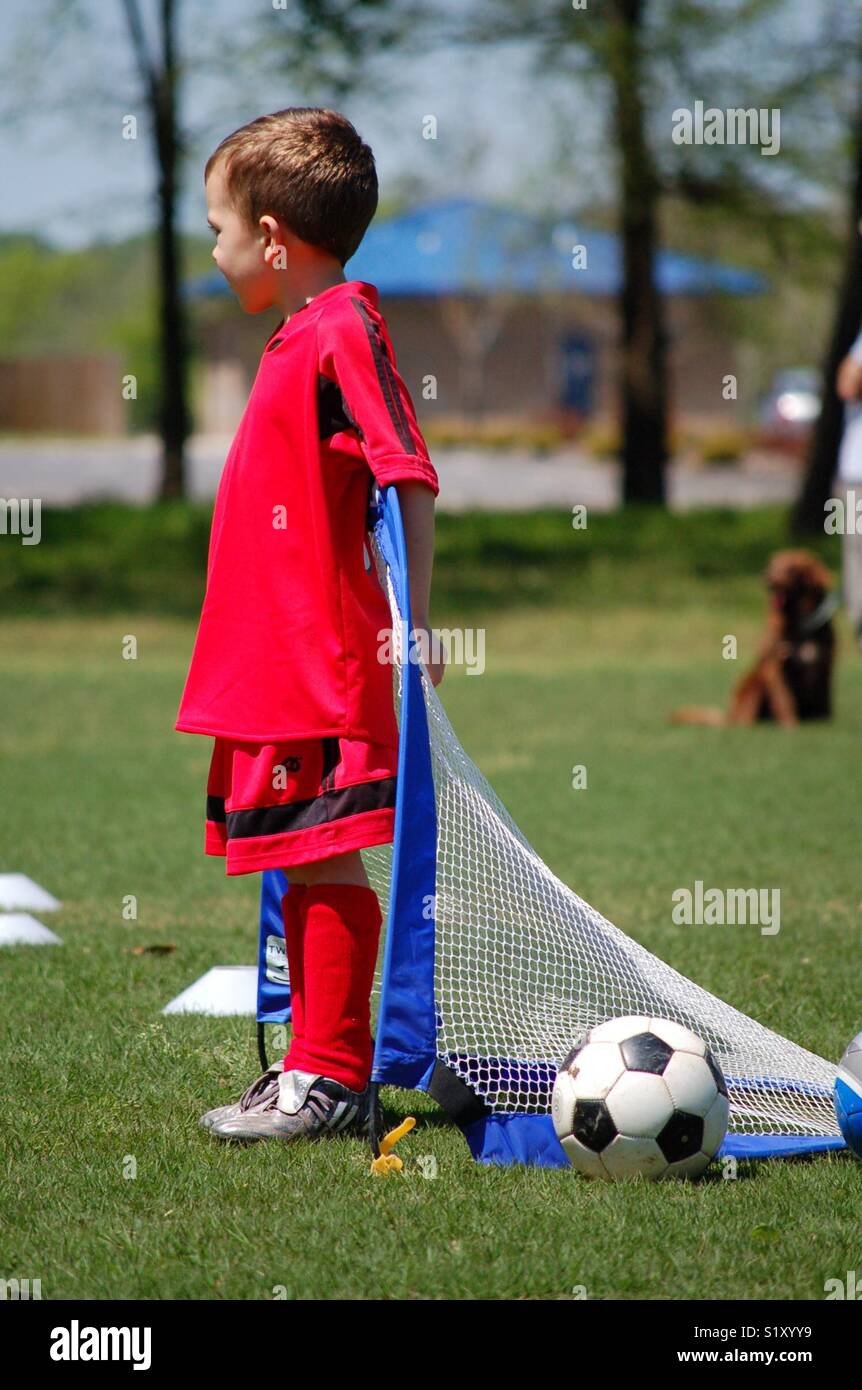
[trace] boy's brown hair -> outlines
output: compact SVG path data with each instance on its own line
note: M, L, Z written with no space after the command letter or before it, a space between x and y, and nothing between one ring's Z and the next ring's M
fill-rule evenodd
M271 214L300 239L331 252L343 265L356 251L378 205L378 185L373 154L346 117L327 108L291 107L260 117L228 135L210 156L205 169L205 179L217 162L224 160L224 174L231 202L250 225L256 226L261 215Z

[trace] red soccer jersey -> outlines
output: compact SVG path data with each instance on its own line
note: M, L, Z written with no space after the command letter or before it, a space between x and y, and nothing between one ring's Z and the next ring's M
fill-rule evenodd
M219 482L210 536L206 592L193 654L175 726L177 730L259 742L332 735L389 744L397 739L391 664L378 661L378 632L391 626L390 608L373 566L365 569L365 524L371 487L409 479L423 479L437 495L440 488L406 386L396 369L392 347L373 284L352 280L327 288L275 330L263 352L253 387Z

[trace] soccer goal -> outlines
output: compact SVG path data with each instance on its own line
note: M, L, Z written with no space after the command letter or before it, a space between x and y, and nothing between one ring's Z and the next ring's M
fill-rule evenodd
M682 976L615 926L550 871L459 742L411 640L406 554L396 487L376 491L369 552L390 603L394 641L394 685L400 735L395 843L362 851L369 878L380 899L386 931L382 965L373 1000L377 1015L373 1081L431 1093L461 1130L477 1161L568 1166L551 1121L551 1094L557 1070L576 1041L593 1025L616 1016L672 1018L706 1041L726 1075L731 1123L720 1154L766 1158L843 1147L831 1100L836 1066L770 1030ZM260 1020L283 1021L288 1015L283 973L275 960L284 875L265 873L261 911Z

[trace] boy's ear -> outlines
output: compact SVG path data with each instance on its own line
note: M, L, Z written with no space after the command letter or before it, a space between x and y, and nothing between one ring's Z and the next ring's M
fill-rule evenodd
M258 226L261 234L264 239L267 246L275 244L279 241L279 225L276 218L268 214L264 214L259 220Z

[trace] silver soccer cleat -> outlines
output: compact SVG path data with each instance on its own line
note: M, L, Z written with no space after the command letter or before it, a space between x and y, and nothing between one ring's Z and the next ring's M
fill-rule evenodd
M212 1109L200 1117L199 1124L210 1131L217 1122L254 1110L269 1103L273 1096L278 1096L279 1076L283 1074L283 1059L280 1059L250 1085L243 1094L239 1101Z
M305 1138L310 1139L341 1133L368 1134L371 1091L370 1083L363 1092L353 1091L332 1078L294 1070L281 1073L265 1101L253 1107L248 1107L218 1119L209 1128L214 1136L224 1140L247 1141L274 1138L287 1142ZM378 1102L376 1111L378 1133L382 1133L382 1118Z

